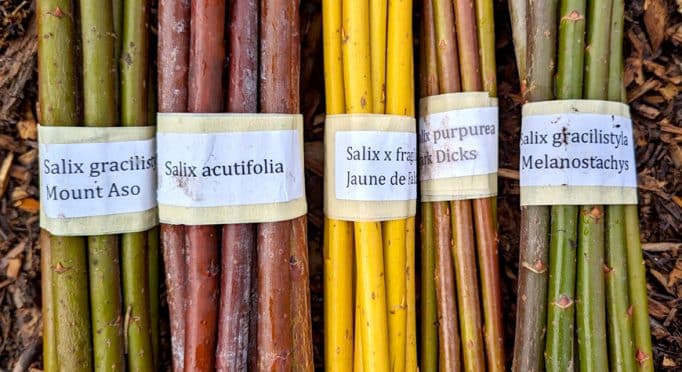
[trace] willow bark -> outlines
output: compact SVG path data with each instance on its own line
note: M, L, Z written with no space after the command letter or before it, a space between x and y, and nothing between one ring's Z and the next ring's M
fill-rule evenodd
M187 112L190 29L190 0L160 0L158 6L158 73L157 77L158 91L158 112ZM173 371L178 372L182 371L184 364L185 312L186 285L185 250L185 227L181 225L160 224L161 246L165 269L165 277L170 320L171 346L171 356Z
M111 2L98 3L82 1L79 4L82 47L82 81L84 89L83 104L85 126L98 127L115 125L119 120L115 96L118 76L115 55L116 46ZM121 309L121 281L119 237L115 235L103 235L87 237L88 266L91 314L93 337L94 367L98 371L107 367L121 370L125 366Z
M548 277L547 267L548 263L549 231L549 207L526 206L521 208L520 254L518 295L514 358L512 368L513 372L538 372L544 369L543 353L546 315L546 301ZM550 100L554 98L554 70L555 66L558 0L539 0L528 3L527 13L528 35L528 45L526 65L527 88L524 96L529 101Z
M256 368L260 370L270 370L275 369L285 371L292 370L292 320L291 307L292 293L291 272L287 269L291 254L292 221L281 222L265 223L258 225L257 245L258 289L257 312L258 316ZM297 55L291 48L292 36L296 23L293 19L299 13L293 14L290 0L262 0L260 12L260 31L261 39L260 62L260 111L266 113L296 113L296 101L292 95L292 84L291 77L292 61Z
M53 296L52 308L54 317L56 356L59 367L71 371L91 370L92 366L92 354L87 277L87 256L85 246L85 240L81 237L69 237L51 236L50 241L51 264L49 274L45 277L50 279ZM41 121L44 125L67 126L80 122L80 114L78 100L80 96L77 81L75 43L76 37L74 24L75 20L72 2L65 0L42 0L37 2L38 30L39 108Z
M209 371L214 369L217 338L217 323L219 303L219 273L220 269L218 231L215 226L205 225L203 226L186 226L187 284L187 295L184 368L188 370ZM224 33L226 5L224 0L192 0L191 5L191 20L189 74L188 111L197 113L220 112L224 102L222 80L225 55L224 42Z
M127 353L128 369L136 371L153 371L154 367L148 273L147 232L124 233L121 238L121 248L124 308L129 321L125 330L127 337ZM147 124L149 95L148 90L150 85L147 80L149 76L149 54L150 32L148 27L150 10L148 0L133 0L124 2L122 46L120 66L121 86L121 122L123 126L139 126Z
M438 333L440 329L438 318L438 299L436 281L436 252L433 203L422 203L421 240L421 337L420 341L421 349L420 369L424 372L437 372L439 365L439 337ZM434 16L433 2L429 0L423 0L422 38L420 71L421 93L423 97L439 94L437 58L435 39ZM446 217L446 226L450 226Z
M52 283L50 241L50 234L45 230L41 230L39 245L40 245L41 271L42 316L43 336L43 367L46 372L58 371L58 366L55 339L55 330Z
M579 365L581 370L586 372L607 370L609 367L606 328L604 261L604 207L600 205L582 205L580 209L578 251L577 257L576 316ZM585 52L583 99L608 99L608 85L609 47L611 22L612 0L587 0L587 44Z
M474 223L477 240L478 261L480 274L481 299L484 316L484 339L486 350L487 366L490 371L505 371L504 330L502 308L502 298L500 276L496 212L496 197L478 199L472 201ZM495 42L494 13L492 0L476 0L476 17L482 87L492 97L497 96L497 83L495 53L496 53Z
M481 204L470 200L460 200L450 202L451 211L453 244L453 254L457 288L458 305L462 343L463 364L466 371L472 371L481 366L485 365L479 290L476 261L476 238L474 234L473 207ZM481 91L483 87L477 30L477 20L473 0L459 0L454 2L456 31L458 42L458 53L460 72L460 77L463 91ZM492 231L481 226L482 233L487 235Z
M221 292L216 369L220 371L229 371L246 370L248 365L248 352L250 313L251 271L256 243L255 228L252 224L233 224L222 226L222 253ZM245 113L256 113L258 107L257 86L258 64L258 6L256 0L240 0L231 2L230 21L228 29L229 63L226 107L228 112Z
M297 371L312 372L314 368L313 355L313 344L309 274L307 234L307 216L301 216L291 222L292 226L291 245L291 256L290 265L292 284L291 300L292 312L293 363L292 368ZM292 36L290 41L291 57L289 61L290 81L289 94L291 98L290 107L290 114L300 113L301 42L300 37L300 0L289 0L289 10L292 23Z

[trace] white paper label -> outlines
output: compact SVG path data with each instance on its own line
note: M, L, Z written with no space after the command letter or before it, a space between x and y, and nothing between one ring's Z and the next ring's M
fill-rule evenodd
M41 197L41 205L46 216L50 218L71 218L100 216L147 211L156 206L156 160L154 139L146 140L94 143L47 144L43 142L39 144L41 181L40 191Z
M158 199L160 204L185 207L211 207L264 204L290 201L301 198L304 194L303 165L299 132L293 130L203 133L157 133L159 167L158 178Z
M416 147L416 137L414 133L402 132L370 131L340 131L335 134L335 190L337 199L346 200L369 201L400 201L416 199L417 190Z
M483 175L497 172L498 166L498 107L485 107L457 110L430 114L420 119L419 136L420 150L419 148L420 180L426 180Z
M631 119L622 116L580 113L564 113L553 115L537 115L524 117L522 122L521 143L520 186L596 186L636 188L637 184L632 127Z

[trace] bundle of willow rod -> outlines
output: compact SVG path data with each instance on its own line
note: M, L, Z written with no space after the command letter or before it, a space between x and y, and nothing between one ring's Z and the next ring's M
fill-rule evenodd
M281 370L312 371L312 334L310 321L306 232L306 216L294 220L273 223L194 226L162 225L162 249L165 263L171 326L172 359L174 371L251 370ZM182 1L160 0L159 5L159 112L176 112L299 113L299 48L298 0L265 0L259 3L252 0L237 0L230 2L229 11L225 0L215 1L202 0ZM227 78L224 80L225 38L229 59Z
M576 368L583 371L653 371L653 364L648 315L646 286L640 241L636 205L522 207L518 314L513 371L538 371L544 367L550 371L563 371ZM526 14L526 19L517 18L514 35L517 53L525 57L526 71L520 74L526 82L526 98L530 101L558 99L591 99L624 101L622 44L623 40L623 0L528 1L511 1L514 14ZM556 64L557 68L555 87L553 68ZM516 32L525 29L529 31L527 41L525 33Z
M151 288L151 283L158 283L157 230L144 232L84 237L51 236L42 253L44 321L44 367L46 371L106 369L152 371L159 358L158 327L153 326L158 320L158 288ZM70 0L39 0L38 4L39 38L39 63L40 119L47 125L76 125L80 123L94 127L121 124L125 126L147 125L148 113L149 42L148 5L146 0L121 1L80 1L75 7ZM81 43L82 64L76 61L76 48ZM77 75L82 75L82 87L78 86ZM122 54L125 58L118 68L118 58ZM75 24L80 25L80 34L75 31Z
M325 352L326 370L331 371L417 371L414 264L415 256L415 219L409 218L382 222L354 222L326 219L325 226L324 269ZM323 5L323 30L327 114L360 113L414 115L414 103L412 39L412 1L324 0Z
M422 300L421 371L434 371L441 370L481 370L504 371L505 365L501 297L495 215L493 198L426 203L422 203ZM494 98L496 89L493 3L488 0L469 1L424 0L423 4L422 71L422 96L429 96L464 91L486 91Z

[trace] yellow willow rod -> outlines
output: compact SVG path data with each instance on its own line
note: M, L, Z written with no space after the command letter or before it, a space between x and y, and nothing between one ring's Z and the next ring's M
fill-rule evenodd
M389 364L391 372L404 372L406 363L407 304L406 277L406 220L387 221L382 224L386 283L389 353ZM384 114L384 106L386 65L387 16L386 1L370 0L370 33L373 109L375 113ZM380 104L376 104L378 99Z
M355 289L355 295L356 303L355 307L356 311L355 316L355 338L354 361L354 367L353 372L364 372L363 366L362 337L362 325L363 317L360 306L361 301L360 296L364 289L360 287L360 283L361 282L357 281L357 285ZM357 260L356 265L357 267Z
M387 264L392 266L387 269L387 280L390 284L388 290L390 299L398 297L395 293L399 293L405 303L401 309L402 316L392 316L389 324L391 343L391 355L400 371L406 370L410 372L416 371L416 333L415 304L415 299L406 289L413 285L414 247L414 238L410 237L411 241L405 241L407 230L408 219L384 222L384 228L390 232L385 242L406 242L400 246L396 244L384 246L384 250L387 254ZM414 95L412 33L412 1L408 0L389 1L388 14L386 93L386 113L399 115L414 116ZM398 273L398 277L391 278L390 272ZM402 335L410 335L409 341ZM393 283L400 283L394 287ZM397 251L401 253L390 254Z
M352 274L353 237L352 224L345 221L326 219L325 224L324 279L324 287L325 299L324 304L325 326L325 354L327 356L326 371L347 371L352 368L353 358L353 307Z
M415 266L415 230L416 228L415 217L411 217L407 219L406 244L406 261L407 267L406 271L407 311L406 352L406 366L405 370L411 372L416 372L418 368L417 354L416 299Z
M361 350L364 371L389 372L389 364L385 288L383 268L383 255L379 248L382 244L381 237L381 223L355 222L355 238L357 261L357 265L359 296L359 312L362 322L359 330L362 343Z
M324 285L325 353L327 357L326 370L332 372L340 372L352 369L353 357L353 291L352 287L353 233L352 224L345 221L326 219L324 235ZM322 0L323 28L323 45L327 114L343 113L345 108L341 38L342 20L342 8L339 0Z
M373 111L376 113L384 113L385 107L386 57L387 11L387 0L369 0L370 6L370 43L372 95Z
M381 224L376 222L355 222L355 235L357 271L357 287L362 289L359 296L359 311L363 317L361 331L363 369L367 371L388 372L388 340L386 314L386 303L382 246ZM342 45L344 72L344 83L347 113L373 113L373 103L370 96L371 90L369 4L367 0L344 0L343 5L343 26Z
M383 223L384 253L388 315L389 349L390 366L392 372L405 372L406 358L405 360L407 321L407 299L406 276L407 259L406 240L406 219L388 221Z

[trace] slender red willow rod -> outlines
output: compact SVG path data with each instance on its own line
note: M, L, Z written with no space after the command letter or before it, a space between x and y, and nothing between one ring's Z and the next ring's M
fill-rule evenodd
M218 229L213 225L186 226L187 288L187 294L184 371L210 371L214 370L217 336L217 329L219 290L218 283L220 267L218 243ZM220 112L223 104L222 72L225 57L224 38L225 14L226 9L225 0L192 0L191 5L191 25L189 79L188 111L200 113Z
M158 6L158 112L187 112L190 23L190 9L189 0L160 0ZM167 298L170 316L171 350L173 372L182 372L184 365L185 313L186 281L185 254L185 226L179 225L161 224L161 242L166 276Z

